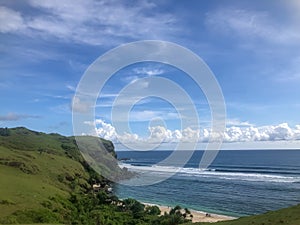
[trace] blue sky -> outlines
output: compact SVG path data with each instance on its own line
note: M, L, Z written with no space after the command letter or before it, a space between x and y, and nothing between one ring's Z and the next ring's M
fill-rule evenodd
M300 138L299 100L300 92L300 3L296 0L285 1L281 0L243 1L237 0L219 1L215 0L191 1L70 1L36 0L14 1L0 1L0 85L0 126L5 127L25 126L31 129L47 132L55 132L72 136L72 119L71 104L77 85L88 66L101 55L113 48L125 43L142 40L160 40L174 42L187 48L200 56L212 70L223 91L227 110L227 128L225 136L225 143L246 147L251 146L275 146L296 147ZM165 77L175 82L188 92L194 102L200 116L200 139L205 142L209 131L210 112L204 95L183 72L171 66L150 62L135 64L118 71L107 83L101 94L96 106L97 131L100 136L115 140L146 140L148 134L153 138L161 138L166 142L175 142L186 134L186 139L197 132L191 127L180 128L180 118L173 106L159 98L148 98L134 106L130 115L131 134L117 134L110 118L111 106L115 98L123 87L139 79L154 76Z

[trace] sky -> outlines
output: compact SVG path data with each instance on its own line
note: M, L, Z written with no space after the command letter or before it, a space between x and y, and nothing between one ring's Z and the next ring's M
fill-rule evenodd
M88 67L99 57L111 49L130 42L146 40L158 40L172 42L187 48L203 59L215 76L222 90L226 107L226 128L224 132L224 148L246 149L275 148L299 148L300 132L300 87L300 0L265 0L259 1L233 0L221 1L217 0L187 1L179 0L145 1L47 0L42 1L36 0L0 0L0 127L24 126L31 129L49 133L53 132L65 135L73 135L72 117L72 104L77 86ZM97 135L114 141L118 149L123 147L117 143L141 142L148 143L162 142L167 146L171 146L181 141L187 142L197 136L200 143L206 143L211 135L211 113L205 94L186 73L173 66L156 62L142 62L125 67L113 74L100 92L95 109L95 122ZM116 121L110 115L119 92L129 85L136 84L144 90L151 87L153 77L168 79L180 86L190 97L199 115L200 130L191 125L182 128L182 119L177 108L169 102L156 96L151 96L144 98L133 105L126 121ZM119 132L114 122L129 123L131 132ZM178 94L157 84L154 90L158 93L170 91L171 96ZM139 90L134 90L135 96L138 100ZM121 114L115 118L123 118Z

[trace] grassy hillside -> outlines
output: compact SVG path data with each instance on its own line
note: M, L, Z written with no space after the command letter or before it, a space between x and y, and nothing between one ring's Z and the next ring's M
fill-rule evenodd
M65 137L58 134L46 134L29 130L22 127L9 129L0 127L0 224L27 224L40 223L57 224L57 223L68 224L136 225L134 224L145 225L150 224L157 225L180 224L187 221L179 211L174 209L174 213L165 215L159 217L160 212L157 206L146 206L133 199L120 200L107 191L107 186L111 185L109 181L93 171L82 157L80 153L73 137ZM104 155L93 153L97 157L102 157L102 161L107 159L109 155L115 157L114 147L111 141L101 140L106 150ZM94 193L91 186L95 182L100 183L102 187L99 192ZM95 146L88 146L89 143L96 144L97 142L93 141L89 142L92 137L86 137L86 146L94 149ZM99 165L99 170L109 171L104 165ZM119 169L116 175L124 172Z
M214 223L216 225L300 225L300 203L299 205L275 211L268 212L264 214L252 216L243 217L235 220L230 221L226 221ZM211 223L194 223L192 224L195 225L208 225ZM185 223L187 224L185 225L191 224L193 223Z
M10 218L6 221L17 220L21 212L37 209L41 211L45 209L48 201L55 198L68 199L71 192L86 192L90 189L91 177L85 166L74 141L73 137L66 137L56 134L46 134L29 130L23 127L5 130L1 129L0 142L0 173L1 177L0 182L0 218ZM101 176L97 177L101 180Z

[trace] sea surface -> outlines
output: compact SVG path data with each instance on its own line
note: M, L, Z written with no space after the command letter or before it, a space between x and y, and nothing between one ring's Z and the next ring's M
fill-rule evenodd
M199 170L199 162L204 151L195 151L187 164L179 172L168 179L154 185L142 186L129 186L117 184L115 188L116 195L120 198L134 198L144 202L152 203L171 206L179 205L188 208L212 213L216 213L233 216L240 216L258 214L294 205L300 203L300 150L222 150L217 156L213 162L206 170ZM120 164L138 173L142 173L146 170L153 176L163 176L179 169L175 165L157 166L156 164L169 156L173 151L159 151L117 151L118 159L121 159Z

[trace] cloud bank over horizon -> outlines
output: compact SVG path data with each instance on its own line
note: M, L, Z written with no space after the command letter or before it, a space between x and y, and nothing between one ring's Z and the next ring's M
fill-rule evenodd
M197 139L199 142L208 143L211 137L213 142L213 134L210 129L194 130L191 126L179 131L179 129L173 130L168 129L163 126L148 126L148 137L142 137L135 133L128 133L118 134L115 127L101 119L97 119L95 122L97 136L114 141L116 143L132 143L136 142L147 143L166 143L189 142ZM288 141L296 141L300 140L300 125L296 125L295 127L291 127L286 123L280 123L282 124L274 125L257 127L253 125L245 126L228 126L223 135L223 142L226 143L249 142ZM94 123L87 122L91 125Z

